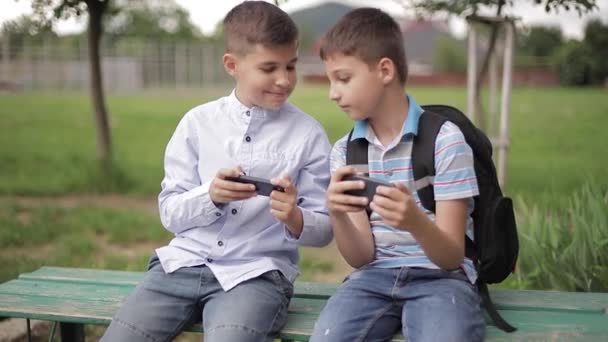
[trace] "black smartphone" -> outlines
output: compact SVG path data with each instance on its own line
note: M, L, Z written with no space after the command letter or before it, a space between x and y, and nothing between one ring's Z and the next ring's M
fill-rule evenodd
M369 208L369 204L371 203L376 192L376 187L381 186L394 187L394 184L375 178L371 178L367 176L359 175L348 175L343 178L343 180L348 181L365 181L365 188L361 189L351 190L343 192L348 195L366 197L368 198L368 203L367 208Z
M267 179L251 176L241 175L236 177L229 176L225 179L230 181L255 185L256 191L258 195L269 196L272 191L277 191L284 192L284 188L271 184L269 180Z

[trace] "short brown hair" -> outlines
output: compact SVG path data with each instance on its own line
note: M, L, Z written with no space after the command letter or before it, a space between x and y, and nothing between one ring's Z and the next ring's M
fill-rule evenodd
M260 44L267 46L279 46L291 44L297 42L298 36L298 29L293 21L283 10L272 4L262 1L246 1L231 9L223 21L225 46L227 52L246 53L253 45Z
M392 60L396 67L399 78L403 85L407 81L408 69L402 33L399 26L391 16L376 8L359 8L351 11L345 15L325 34L320 47L320 58L326 60L332 53L338 53L359 58L369 65L376 63L382 58L386 57Z

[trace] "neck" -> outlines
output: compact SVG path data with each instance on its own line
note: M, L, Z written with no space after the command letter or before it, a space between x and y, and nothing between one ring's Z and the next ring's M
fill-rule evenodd
M369 124L373 130L376 136L385 147L395 139L395 137L401 134L401 130L408 114L409 108L409 103L402 86L387 89L385 96L381 100L378 107L375 111L376 115L368 119Z

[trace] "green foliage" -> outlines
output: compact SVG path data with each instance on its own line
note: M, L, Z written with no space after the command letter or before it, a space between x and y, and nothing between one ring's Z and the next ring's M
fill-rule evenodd
M588 22L585 29L585 37L584 42L591 52L591 56L592 60L590 64L590 76L592 84L600 84L608 78L608 25L604 25L599 19L595 19Z
M588 183L569 197L567 204L562 208L556 207L550 208L537 206L522 198L517 201L517 217L520 239L520 252L517 270L510 281L511 284L521 288L548 289L570 291L608 292L608 189L593 183Z
M560 48L557 52L554 61L554 67L563 85L579 85L602 84L608 80L608 46L608 25L604 25L600 20L590 20L585 29L585 37L583 42L573 41L569 42Z
M559 50L555 58L554 67L555 71L558 75L562 85L573 86L579 86L591 84L591 66L593 62L593 53L585 43L577 41L570 41Z
M438 71L459 72L465 72L467 67L467 59L465 45L463 42L446 35L442 35L437 38L436 42L436 46L433 57L433 69Z
M105 25L106 33L110 36L112 40L123 38L146 38L153 37L156 39L164 39L193 40L199 39L202 35L198 28L191 22L189 13L183 8L173 1L164 0L162 1L130 1L118 3L113 10L114 16L107 18Z
M410 0L408 1L402 0L401 3L407 3L416 9L425 13L446 12L458 15L473 15L479 13L480 8L496 8L506 6L512 6L516 0ZM597 9L596 0L542 0L535 0L534 3L543 6L546 12L557 12L560 10L575 10L579 15Z
M518 54L522 54L527 56L542 57L548 57L554 54L557 49L563 44L563 35L560 27L533 26L524 34L520 34L518 37Z

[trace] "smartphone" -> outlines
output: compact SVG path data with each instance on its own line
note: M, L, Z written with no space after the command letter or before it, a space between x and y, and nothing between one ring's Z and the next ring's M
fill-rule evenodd
M255 185L256 191L258 195L269 196L272 191L277 191L284 192L284 188L271 184L269 180L267 179L251 176L241 175L237 177L228 176L225 179L230 181Z
M343 178L343 180L352 181L361 181L361 180L365 182L365 188L346 191L345 190L345 194L355 196L368 197L368 203L367 208L369 208L369 204L371 203L376 192L376 187L381 186L394 187L394 184L375 178L371 178L366 176L360 175L348 175Z

